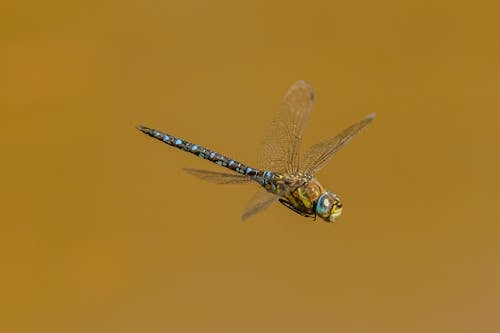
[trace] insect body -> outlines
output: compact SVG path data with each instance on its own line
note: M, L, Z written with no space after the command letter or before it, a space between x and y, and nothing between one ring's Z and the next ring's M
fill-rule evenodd
M314 99L313 89L308 82L298 81L290 87L281 104L262 142L258 158L258 168L253 168L227 156L201 146L145 126L136 127L142 132L169 145L190 153L231 170L232 174L196 169L185 169L185 171L205 180L218 184L257 183L263 188L249 200L242 216L243 220L263 210L273 203L278 201L300 215L314 218L318 216L325 221L334 222L340 215L342 211L342 204L339 196L325 189L314 176L319 170L323 168L336 153L341 148L374 119L375 114L370 114L361 121L349 127L333 137L327 139L309 148L301 156L300 146L304 129L311 112Z

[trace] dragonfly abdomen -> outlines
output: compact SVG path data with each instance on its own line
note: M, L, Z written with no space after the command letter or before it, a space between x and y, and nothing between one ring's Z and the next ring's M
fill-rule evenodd
M242 163L204 147L200 145L194 144L188 141L154 129L143 126L137 126L137 129L150 136L169 145L195 155L199 157L210 161L216 164L227 168L240 174L255 178L259 177L264 172L249 167Z

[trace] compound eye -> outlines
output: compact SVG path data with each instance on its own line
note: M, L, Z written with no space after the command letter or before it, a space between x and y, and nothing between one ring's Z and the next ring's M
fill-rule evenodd
M317 215L318 215L324 219L328 219L329 216L332 208L334 198L330 192L324 192L319 198L317 203L316 210Z

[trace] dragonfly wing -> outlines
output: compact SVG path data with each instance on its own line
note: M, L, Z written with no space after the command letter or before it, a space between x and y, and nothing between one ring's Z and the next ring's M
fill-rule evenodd
M337 135L327 139L311 147L305 151L302 161L302 171L308 175L313 175L325 166L334 155L347 143L375 118L375 113L372 113L359 122L347 128Z
M254 195L248 202L246 206L242 215L242 221L245 221L252 216L264 210L268 207L273 203L277 201L279 197L278 196L267 191L267 190L262 189L255 193Z
M206 170L187 168L182 169L190 174L191 174L199 178L212 183L221 184L237 184L248 183L252 181L251 178L244 175L216 172Z
M258 158L258 165L263 170L270 170L283 173L295 174L299 169L300 155L300 144L302 140L303 133L313 106L314 94L312 86L307 81L296 81L289 89L283 99L278 111L273 119L261 144L261 149Z

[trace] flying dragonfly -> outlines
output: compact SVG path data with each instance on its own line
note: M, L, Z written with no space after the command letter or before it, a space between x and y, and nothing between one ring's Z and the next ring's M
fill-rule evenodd
M284 97L280 106L265 135L258 155L257 168L250 167L232 158L199 145L149 127L137 126L140 131L169 145L185 151L229 169L233 173L227 173L188 168L183 170L204 180L218 184L257 183L262 187L248 202L242 215L242 221L262 211L277 201L302 216L315 219L319 217L326 222L333 222L342 214L342 203L339 196L323 187L314 175L325 166L337 152L375 118L375 112L369 115L359 122L345 129L335 136L326 139L310 147L301 155L300 148L304 130L312 110L314 99L314 90L308 82L300 80L292 85Z

